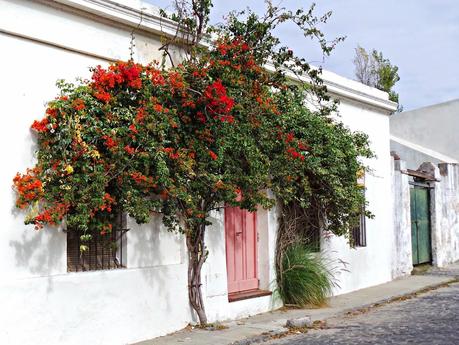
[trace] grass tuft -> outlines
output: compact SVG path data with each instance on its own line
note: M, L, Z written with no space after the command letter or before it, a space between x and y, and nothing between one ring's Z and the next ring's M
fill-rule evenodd
M285 305L294 305L304 307L309 305L318 306L323 306L326 302L327 297L329 296L334 285L334 279L332 273L326 266L320 254L313 253L306 245L296 244L289 247L285 252L282 259L282 264L281 277L278 288L278 292Z

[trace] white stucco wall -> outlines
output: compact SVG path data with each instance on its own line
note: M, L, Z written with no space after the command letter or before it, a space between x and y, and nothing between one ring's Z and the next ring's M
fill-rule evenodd
M410 274L413 268L412 261L411 217L410 208L410 192L409 177L406 173L406 162L399 160L393 160L393 189L394 199L393 210L394 232L394 245L392 257L393 259L392 278L396 278Z
M0 344L124 344L158 336L181 329L194 320L188 303L187 286L187 258L183 237L165 231L158 218L141 227L129 219L126 254L127 268L118 270L66 273L66 233L56 229L44 229L37 232L23 224L23 214L14 209L14 194L10 186L15 173L33 165L34 141L29 128L33 120L43 117L46 101L56 97L56 79L73 80L77 77L89 78L88 67L129 58L130 31L139 21L137 9L144 7L142 3L123 1L124 6L118 7L111 1L107 7L100 6L98 1L72 0L46 1L0 0L0 62L3 67L0 93L2 100L3 125L1 129L0 148L4 163L0 172L0 188L6 192L0 202L0 216L4 224L0 235ZM352 128L368 132L378 158L369 162L375 172L367 180L370 208L377 217L367 224L368 248L350 249L344 240L335 238L328 241L325 248L336 258L347 262L350 272L339 275L341 288L334 293L342 293L390 280L391 224L389 166L388 113L392 107L385 94L329 73L325 79L334 94L347 97L339 107L343 121ZM222 226L224 211L215 212L206 239L210 252L208 260L203 269L203 288L209 321L237 318L270 310L279 306L272 296L228 303L227 290L224 231ZM274 252L277 224L276 209L259 212L259 256L260 288L275 289ZM148 12L136 37L135 60L144 63L159 58L157 26Z
M366 219L367 247L351 248L345 238L333 236L322 239L322 251L334 262L337 269L336 277L340 288L335 289L334 294L341 294L392 280L392 257L394 242L392 216L392 204L393 196L391 192L391 159L389 151L389 117L387 113L374 108L366 106L343 98L339 107L339 112L342 122L353 130L361 131L368 134L371 148L377 157L366 161L372 172L365 175L366 197L369 203L368 209L375 215L374 219ZM340 267L347 270L339 270Z
M166 232L157 217L142 228L129 219L128 226L126 257L127 269L89 272L67 273L66 258L66 233L56 229L33 230L33 226L25 226L23 213L14 209L15 196L11 186L13 175L33 165L34 141L29 128L33 120L41 118L45 110L45 102L54 98L57 92L55 82L59 79L73 80L77 77L88 78L90 74L88 67L119 59L129 59L130 26L100 20L32 1L1 1L0 46L5 47L0 58L1 65L9 67L3 70L0 88L4 124L1 137L1 152L5 162L0 171L0 186L7 192L1 200L0 209L4 230L0 232L0 306L0 344L124 344L163 335L182 328L194 320L188 303L187 284L187 260L183 236ZM215 214L215 225L208 230L207 239L211 255L203 270L204 292L210 321L246 316L270 310L276 306L271 296L228 304L227 292L225 244L222 223L223 212ZM264 245L261 251L260 271L263 287L267 289L274 278L273 264L276 218L266 211L260 217L264 231L259 236ZM145 63L158 58L159 36L136 33L135 57L137 61Z
M459 218L458 214L459 210L459 165L442 163L436 167L431 164L431 171L439 181L434 183L434 188L431 192L431 215L432 247L432 257L434 266L443 267L459 260Z

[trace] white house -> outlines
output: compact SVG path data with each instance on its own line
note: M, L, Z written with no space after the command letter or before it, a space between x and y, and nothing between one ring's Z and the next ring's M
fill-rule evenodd
M0 344L125 344L159 336L178 330L195 320L188 302L186 248L183 237L166 232L157 218L141 229L133 221L128 221L129 229L124 239L123 268L80 272L71 272L68 262L67 234L61 230L47 229L36 231L23 223L23 214L14 209L15 195L11 188L13 175L33 165L34 142L29 128L34 119L41 118L45 109L45 102L56 97L56 79L73 80L77 77L89 77L88 67L129 58L130 32L139 25L133 57L142 64L159 58L160 32L174 33L173 23L160 19L156 8L138 1L66 0L0 0L0 37L2 73L0 87L3 121L0 149L5 162L0 171L0 185L4 193L0 206L0 213L3 224L0 234ZM325 71L323 77L330 93L341 100L339 107L340 119L350 128L367 133L377 158L367 161L373 172L366 177L366 194L374 219L367 219L360 246L352 250L344 238L330 237L322 240L321 247L327 256L347 262L347 271L341 271L338 277L340 287L333 292L339 294L386 282L409 271L410 258L402 257L396 260L397 239L394 233L392 160L390 156L389 116L396 108L385 93ZM262 291L257 297L229 301L228 291L244 290L243 284L231 285L226 264L229 248L225 233L225 216L223 211L214 213L213 223L206 235L210 254L203 270L205 304L209 321L232 319L264 312L279 307L281 303L270 293L275 287L274 252L278 217L274 210L258 212L255 231L257 240L252 255L256 255L252 276L255 288ZM396 269L405 259L404 270Z

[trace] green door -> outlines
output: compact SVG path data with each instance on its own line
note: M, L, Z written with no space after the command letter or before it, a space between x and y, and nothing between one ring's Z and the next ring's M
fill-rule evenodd
M431 247L430 224L429 217L430 213L429 206L429 189L421 187L415 186L410 190L411 210L411 220L412 242L412 247L413 265L431 262Z

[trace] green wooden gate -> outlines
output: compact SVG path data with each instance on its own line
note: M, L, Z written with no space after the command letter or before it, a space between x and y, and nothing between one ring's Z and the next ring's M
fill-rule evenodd
M425 187L414 186L410 189L411 211L411 221L412 243L412 251L413 265L431 262L432 255L431 252L431 237L430 220L429 197L429 189Z

